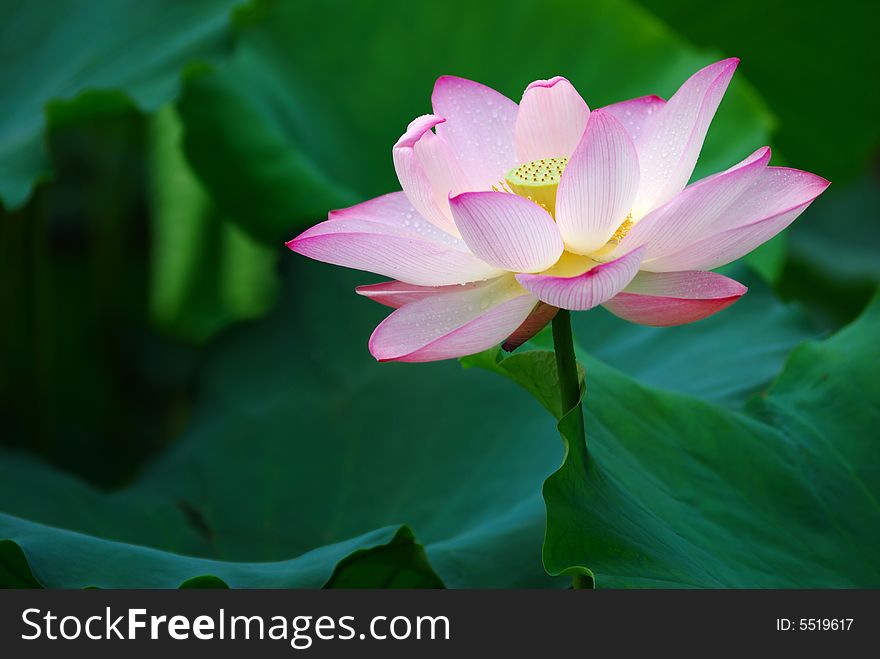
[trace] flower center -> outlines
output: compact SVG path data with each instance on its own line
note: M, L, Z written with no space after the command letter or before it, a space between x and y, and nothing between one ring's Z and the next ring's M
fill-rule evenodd
M541 206L555 218L555 203L559 182L568 162L568 158L546 158L525 163L512 169L505 175L505 179L491 188L496 191L515 193L528 199ZM630 212L604 246L594 252L590 256L600 262L616 248L634 225L632 213Z
M505 176L505 181L511 191L540 205L552 215L555 215L555 203L558 185L562 174L568 162L568 158L546 158L525 163L509 171Z

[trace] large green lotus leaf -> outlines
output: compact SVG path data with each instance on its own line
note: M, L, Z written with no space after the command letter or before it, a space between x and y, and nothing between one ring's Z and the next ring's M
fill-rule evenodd
M391 162L390 149L413 117L429 112L433 81L441 74L462 75L489 84L517 101L529 81L559 74L569 77L593 107L653 92L669 96L690 74L714 59L690 47L647 12L626 1L606 0L584 3L493 0L478 3L459 0L438 6L401 1L279 3L251 12L242 23L234 57L213 74L190 79L181 102L188 157L216 200L251 232L274 243L325 217L328 209L399 188ZM696 175L703 176L733 164L767 141L771 117L754 94L737 76L714 121Z
M880 387L875 373L880 354L880 299L879 295L856 323L824 342L804 344L794 351L781 375L765 393L750 400L743 411L733 411L689 397L648 387L626 378L596 360L586 359L586 448L577 433L584 420L579 407L565 415L558 426L567 446L565 462L543 485L549 523L542 557L551 574L589 575L598 587L880 587L880 460L876 431L880 418ZM507 359L492 367L519 382L523 357L517 363ZM544 361L544 353L537 352L532 359Z
M0 536L14 537L15 541L0 541L0 587L33 588L135 587L139 588L202 587L275 588L364 587L436 587L442 584L427 564L423 550L407 527L378 529L343 542L326 545L291 560L254 563L217 561L186 556L135 545L116 542L38 524L0 513Z
M228 37L229 12L242 0L142 1L65 0L53 2L51 6L25 0L13 0L0 3L0 86L2 92L0 124L0 202L11 209L25 203L36 180L47 175L50 170L43 144L47 104L65 102L63 113L78 112L66 102L82 100L90 113L119 101L118 96L93 94L97 92L119 92L144 110L151 110L177 96L181 69L191 60L208 58L223 51Z
M178 569L163 585L177 587L187 567L165 552L229 561L281 561L382 528L407 523L413 528L437 574L448 587L559 585L541 568L540 549L546 523L540 485L561 461L562 450L551 419L527 394L497 376L448 362L422 365L377 364L366 351L367 336L386 310L352 294L362 275L291 256L287 261L285 303L269 318L228 332L215 342L201 371L198 409L183 437L127 488L111 493L101 493L26 456L6 453L0 461L0 505L5 513L43 525L40 537L24 547L35 574L58 574L53 584L158 585L143 578L143 551L123 543L148 546ZM769 350L760 342L767 327L754 321L764 312L792 331L780 345L797 341L796 325L769 297L748 295L724 313L694 325L690 339L681 339L676 349L682 365L699 363L706 343L728 353L751 389L767 385L766 364L778 371L786 352ZM50 542L51 528L78 531L79 550L95 557L112 545L118 561L132 560L129 576L120 569L112 580L100 572L100 560L82 559L92 569L64 577L65 534ZM674 344L633 340L631 348L645 357L629 365L650 375L652 366ZM616 324L619 336L636 331L621 320L605 319ZM719 378L706 387L711 397L726 389ZM341 573L333 583L352 584L351 572ZM7 527L4 537L18 541L15 527ZM637 388L632 379L609 370L619 380ZM725 323L739 327L739 336L727 331ZM590 388L605 386L591 375ZM607 354L629 354L613 346ZM201 567L188 576L205 575Z

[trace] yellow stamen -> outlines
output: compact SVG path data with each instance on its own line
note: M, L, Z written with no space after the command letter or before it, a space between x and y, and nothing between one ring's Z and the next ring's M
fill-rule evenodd
M634 225L632 213L629 213L621 225L617 229L606 244L592 254L593 257L599 260L603 260L608 255L613 252L628 233Z
M632 213L629 213L622 223L617 229L610 239L610 241L616 244L620 243L634 225Z

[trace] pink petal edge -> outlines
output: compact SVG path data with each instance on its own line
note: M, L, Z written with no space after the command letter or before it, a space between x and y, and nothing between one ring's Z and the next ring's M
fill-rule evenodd
M640 188L634 204L633 212L637 219L669 200L681 191L689 180L700 153L707 131L739 62L739 58L728 58L705 67L691 76L659 111L637 143L642 173Z
M738 282L717 273L697 271L656 273L640 272L630 285L617 295L603 304L606 309L627 321L648 326L665 327L695 322L714 314L730 306L747 292L747 288Z
M557 307L572 310L589 310L613 297L625 288L638 272L640 263L645 250L641 247L612 261L602 263L579 275L572 277L562 277L549 275L516 274L517 281L527 290L544 302Z
M509 281L496 280L466 291L458 291L425 297L396 309L374 331L370 338L369 347L371 354L379 361L425 362L454 358L476 353L496 345L511 335L527 318L538 302L534 297L517 290Z
M417 285L432 286L456 284L483 280L498 276L502 272L469 253L463 242L435 228L413 210L409 212L401 197L402 193L393 193L330 214L331 219L313 226L285 244L288 248L312 259L341 266L375 273Z
M647 261L642 266L644 270L656 272L684 270L711 270L727 264L743 256L770 239L790 225L831 183L825 179L812 173L790 168L767 167L755 188L743 194L737 202L727 212L730 216L720 218L714 225L719 228L710 234L675 251ZM783 181L783 189L776 188L778 181ZM769 189L774 190L773 194L764 194Z
M627 131L633 141L637 142L660 110L667 102L661 97L655 94L631 99L608 105L600 109L611 114L617 118Z
M394 280L370 285L363 285L356 287L355 292L359 295L391 308L398 308L412 302L434 295L446 293L458 290L465 290L482 285L482 281L466 284L458 284L447 286L420 286Z
M690 185L668 202L651 212L635 224L612 254L621 254L642 245L648 247L645 256L646 261L677 251L684 245L695 242L712 233L715 224L731 206L737 204L741 197L758 179L769 163L771 156L770 147L761 147L737 164L723 171L702 179Z

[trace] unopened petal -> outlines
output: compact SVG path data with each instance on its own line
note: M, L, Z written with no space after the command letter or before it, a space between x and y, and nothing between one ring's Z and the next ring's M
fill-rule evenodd
M547 158L569 157L581 139L590 111L585 101L566 78L558 76L548 80L541 80L531 83L524 93L518 111L515 130L517 153L520 162L527 162Z
M449 192L443 192L447 187L451 189L460 186L464 178L450 148L431 131L433 127L443 122L444 118L433 115L425 115L414 120L392 149L393 163L402 188L411 203L423 217L436 226L454 235L457 231L452 220L447 201Z

